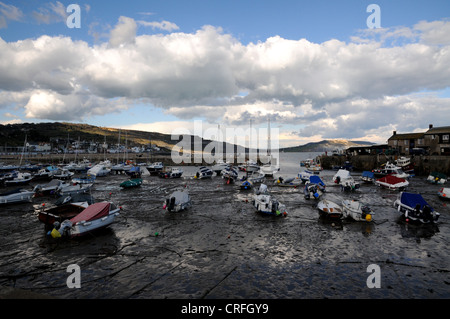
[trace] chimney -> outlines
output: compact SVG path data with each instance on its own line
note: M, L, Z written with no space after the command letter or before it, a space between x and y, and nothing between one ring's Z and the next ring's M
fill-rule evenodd
M429 129L432 129L433 128L433 124L429 124Z
M396 131L393 131L393 135L395 136L396 135Z

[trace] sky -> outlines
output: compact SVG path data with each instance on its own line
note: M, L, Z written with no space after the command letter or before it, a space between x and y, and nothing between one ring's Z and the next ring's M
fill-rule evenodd
M295 146L326 139L343 139L386 143L392 132L405 133L426 131L430 123L437 127L450 125L450 1L358 0L324 1L263 0L117 1L71 1L0 0L0 124L34 122L63 122L84 123L98 126L141 130L171 134L178 129L201 133L216 128L266 128L270 119L271 128L277 128L279 147Z

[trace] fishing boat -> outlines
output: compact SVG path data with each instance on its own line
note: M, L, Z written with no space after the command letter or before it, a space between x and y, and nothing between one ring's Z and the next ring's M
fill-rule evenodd
M404 190L409 184L410 183L406 180L392 175L388 175L383 177L376 180L375 184L383 188L385 188L393 190Z
M57 189L56 191L57 195L62 196L66 196L70 195L71 196L76 194L80 194L89 192L93 185L93 183L89 184L78 184L74 185L66 183L62 183Z
M163 163L161 162L154 162L147 166L148 172L149 170L150 175L158 175L160 171L162 171L164 167Z
M374 173L371 171L363 171L361 176L361 180L365 183L374 183L376 179Z
M376 178L380 178L385 176L388 175L392 175L401 178L406 178L404 179L411 177L411 175L406 173L398 166L389 162L383 164L380 168L372 170Z
M274 181L274 185L284 187L298 187L300 184L301 186L301 180L298 179L294 177L286 178L284 178L280 176Z
M222 177L226 182L226 184L231 184L235 182L237 180L238 176L238 172L236 168L232 166L229 167L224 169L223 169L221 173Z
M371 208L367 206L362 204L360 201L356 200L351 200L347 199L342 201L343 214L344 218L351 219L357 221L371 222L374 219L372 218L374 214Z
M343 216L343 210L341 206L334 202L324 199L320 201L319 201L317 205L320 217L330 219L336 220L340 220Z
M165 179L174 178L181 178L182 174L183 174L183 170L179 168L171 167L165 167L161 172L160 170L159 177L162 178L167 178Z
M213 170L205 166L201 166L197 171L194 177L196 179L202 179L211 178L213 174Z
M433 184L445 184L447 180L447 176L445 174L437 172L431 172L427 178L427 181Z
M135 179L130 179L123 182L119 185L120 187L125 188L132 188L136 187L141 186L143 181L142 178L133 178Z
M192 206L192 202L189 194L187 190L178 190L174 192L164 201L163 208L164 209L170 212L178 212L187 209Z
M401 213L406 222L421 223L421 224L436 223L440 215L440 214L433 209L426 201L421 194L415 193L401 192L398 196L394 203L394 207Z
M72 202L66 203L62 205L52 205L48 206L44 203L40 205L35 205L34 210L38 217L39 221L45 224L47 231L50 227L53 228L55 222L62 222L67 219L70 219L81 213L81 212L89 206L89 202L85 201L80 202Z
M414 174L414 169L415 165L414 164L409 157L406 157L402 156L395 161L396 166L400 167L402 170L404 172L411 175L412 174Z
M55 227L51 234L54 237L73 237L82 236L93 231L107 227L112 224L120 213L120 208L109 202L98 202L90 205L77 215L60 223L55 221Z
M6 186L16 186L25 185L29 183L29 182L33 180L33 175L32 177L31 173L25 172L15 172L12 174L12 178L4 180L5 187Z
M360 188L360 184L356 181L354 180L349 171L341 169L339 169L337 173L333 176L333 182L338 185L340 185L342 191L353 191Z
M253 206L255 207L257 212L277 216L287 217L288 213L286 209L286 206L282 204L268 192L266 184L261 184L260 186L254 195L252 202Z
M18 203L31 202L34 194L34 192L19 188L12 190L6 192L0 193L0 204L7 204Z
M450 199L450 188L441 188L438 192L438 196L441 198L446 199Z
M39 184L35 186L33 190L35 193L35 197L42 196L55 195L57 190L63 182L63 181L55 179L52 180L46 184Z

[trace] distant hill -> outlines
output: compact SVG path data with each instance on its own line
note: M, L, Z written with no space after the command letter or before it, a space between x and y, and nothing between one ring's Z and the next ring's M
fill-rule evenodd
M313 142L293 147L283 148L279 151L290 152L331 152L335 150L347 149L347 148L355 146L360 146L373 145L375 144L370 142L364 141L357 141L339 140L336 139L332 140L323 140L319 142Z

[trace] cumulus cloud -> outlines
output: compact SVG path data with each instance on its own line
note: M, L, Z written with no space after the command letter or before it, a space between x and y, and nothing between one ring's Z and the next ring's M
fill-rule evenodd
M0 39L0 107L11 103L20 104L28 118L59 120L80 119L107 111L112 112L125 110L135 101L144 101L184 120L202 117L211 122L222 122L232 125L248 125L250 118L256 123L264 123L268 118L282 125L299 125L295 133L304 136L316 134L318 128L324 137L358 138L366 135L379 136L381 131L391 131L395 123L427 126L432 120L429 110L440 111L448 109L448 100L435 96L416 96L414 92L443 90L450 87L450 45L448 35L449 21L418 22L413 28L401 27L368 32L362 32L350 42L331 40L317 44L306 39L291 40L276 36L267 39L263 42L243 44L231 35L216 27L206 26L192 33L177 32L137 35L136 31L141 22L122 16L111 31L108 42L92 45L65 37L43 37L8 43ZM175 25L161 23L148 26L175 30Z

